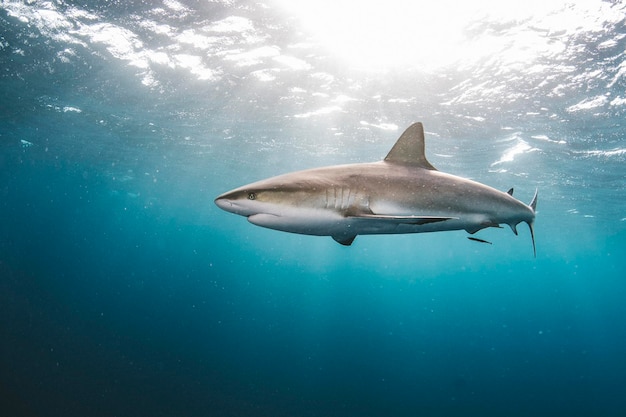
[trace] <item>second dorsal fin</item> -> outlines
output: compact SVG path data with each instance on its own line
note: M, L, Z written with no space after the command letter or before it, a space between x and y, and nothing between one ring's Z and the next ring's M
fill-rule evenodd
M418 122L408 127L400 137L385 158L384 161L392 163L415 166L431 170L437 170L428 161L425 156L425 143L424 132L422 123Z

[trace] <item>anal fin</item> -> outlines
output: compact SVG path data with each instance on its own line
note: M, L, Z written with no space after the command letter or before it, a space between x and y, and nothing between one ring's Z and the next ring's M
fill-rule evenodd
M466 231L471 234L474 234L479 231L485 228L493 227L494 228L502 228L499 224L494 222L486 221L487 222L483 222L478 225L471 227L465 228Z

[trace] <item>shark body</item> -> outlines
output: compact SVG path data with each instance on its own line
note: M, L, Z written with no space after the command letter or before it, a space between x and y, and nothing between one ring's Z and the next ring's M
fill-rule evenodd
M351 245L357 235L418 233L454 230L465 230L471 234L488 227L497 227L507 223L516 235L519 222L528 223L535 252L534 227L537 192L528 206L512 196L513 190L502 192L481 183L438 171L426 160L423 125L415 122L402 134L384 160L379 162L331 166L288 173L243 186L218 196L214 201L221 209L247 217L252 224L272 229L307 235L330 236L342 245Z

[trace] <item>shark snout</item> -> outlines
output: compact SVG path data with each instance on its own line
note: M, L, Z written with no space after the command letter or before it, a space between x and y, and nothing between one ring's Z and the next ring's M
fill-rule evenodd
M247 200L242 200L236 197L232 198L231 193L227 193L217 197L214 201L217 206L223 210L235 214L245 216L249 216L258 212L253 205Z
M218 197L214 201L217 206L223 210L231 213L240 215L247 216L251 214L249 210L244 206L238 203L237 200L232 200L228 198Z
M226 211L232 211L232 202L228 199L221 196L218 196L214 201L215 204L220 208Z

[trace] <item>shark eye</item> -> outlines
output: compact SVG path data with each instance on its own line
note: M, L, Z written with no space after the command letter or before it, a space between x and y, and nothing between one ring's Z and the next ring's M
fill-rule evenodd
M255 200L256 198L256 193L252 192L251 191L248 195L248 199L251 200Z

